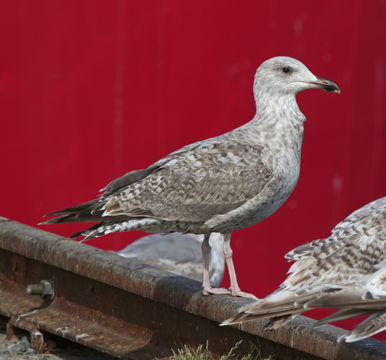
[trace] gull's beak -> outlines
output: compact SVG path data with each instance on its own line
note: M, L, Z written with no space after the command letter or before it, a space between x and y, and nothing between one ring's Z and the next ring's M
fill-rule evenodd
M334 82L333 81L318 77L316 77L317 79L316 81L308 82L313 85L313 87L317 88L330 92L340 93L340 90L337 84Z

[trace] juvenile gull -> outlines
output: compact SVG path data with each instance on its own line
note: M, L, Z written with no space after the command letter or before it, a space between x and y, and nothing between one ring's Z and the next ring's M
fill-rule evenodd
M296 100L296 93L308 89L317 88L339 93L339 87L333 82L315 76L300 61L287 57L275 57L264 62L256 72L253 89L257 110L253 119L248 123L225 134L188 145L168 155L145 169L130 172L108 184L101 198L50 214L62 216L46 221L46 223L99 221L90 228L72 236L84 235L88 239L114 232L138 230L161 233L177 232L201 234L205 235L202 248L204 266L203 277L203 294L230 294L237 296L255 297L240 290L234 269L230 244L231 232L257 224L275 212L286 200L296 185L299 175L304 116L299 109ZM231 281L229 290L210 287L208 269L210 252L209 237L214 231L224 235L224 255Z
M258 301L244 306L236 316L223 322L222 326L252 320L273 317L272 321L267 325L266 329L275 329L290 321L294 316L310 309L323 307L340 309L339 311L319 321L318 325L330 322L358 316L372 314L368 318L358 325L353 331L342 336L340 340L351 342L373 335L386 329L386 196L364 206L350 215L333 229L330 238L316 240L298 247L290 252L286 256L289 260L296 261L289 270L289 275L277 291Z
M203 241L204 235L173 233L168 234L156 234L142 237L116 253L123 257L137 259L145 263L173 273L197 280L202 279L202 264L201 245ZM217 233L212 233L210 237L209 242L212 250L210 255L209 268L210 282L212 286L218 287L222 281L225 265L223 253L223 238L221 234Z

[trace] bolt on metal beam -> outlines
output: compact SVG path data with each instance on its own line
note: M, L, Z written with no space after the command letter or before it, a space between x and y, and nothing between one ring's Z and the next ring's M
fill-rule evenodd
M26 287L26 294L29 295L40 295L44 300L44 298L53 299L55 295L54 289L54 285L53 281L45 280L41 280L39 284L31 284Z

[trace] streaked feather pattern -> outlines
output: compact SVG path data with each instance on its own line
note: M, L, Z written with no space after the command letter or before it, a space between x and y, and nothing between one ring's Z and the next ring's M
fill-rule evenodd
M272 214L282 205L295 187L299 175L304 116L298 107L295 96L298 92L312 88L319 88L329 91L339 92L337 85L330 81L318 78L309 71L306 66L297 60L287 57L275 57L264 62L257 70L253 88L257 110L253 119L242 126L222 135L185 146L171 153L145 169L130 172L111 182L104 189L100 198L50 214L59 216L43 223L79 222L100 221L99 225L94 226L78 234L91 238L101 236L111 232L120 232L141 229L148 232L170 233L176 231L186 233L207 234L219 232L224 234L256 224ZM289 67L291 72L284 73L281 69Z
M372 335L384 330L386 326L386 249L386 196L366 205L350 215L333 229L330 238L320 239L300 246L287 254L286 258L294 262L290 268L288 276L279 289L265 298L241 308L238 314L232 318L224 321L223 325L234 324L255 319L267 318L272 317L272 321L268 324L267 328L274 329L285 324L295 315L314 308L339 308L339 311L318 322L320 324L368 314L373 314L350 333L341 338L346 341L355 341Z
M224 235L224 252L231 279L230 294L237 296L256 297L242 292L238 285L232 260L230 242L231 232L257 224L274 213L287 199L295 187L299 176L304 117L296 101L296 94L304 90L316 88L340 93L339 88L334 82L316 77L306 66L296 59L280 56L266 60L256 71L253 88L257 112L251 121L225 134L188 145L166 156L147 168L128 173L108 184L100 198L51 214L60 216L44 223L98 221L99 223L72 236L85 236L85 240L115 232L138 230L156 233L167 233L174 232L204 234L203 248L204 268L203 293L229 293L226 289L212 290L208 278L208 258L210 251L208 241L210 234L216 232Z

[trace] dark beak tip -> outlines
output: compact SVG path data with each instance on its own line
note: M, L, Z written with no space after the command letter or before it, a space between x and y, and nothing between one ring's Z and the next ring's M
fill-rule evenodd
M318 78L320 84L322 89L328 92L334 92L340 94L340 90L337 84L334 82L333 81L321 78Z
M340 95L340 90L337 84L336 83L332 81L328 81L328 83L326 85L326 90L330 92L332 92L339 93Z
M327 85L325 88L326 91L331 92L337 93L340 94L341 92L339 88L336 84L332 85Z

